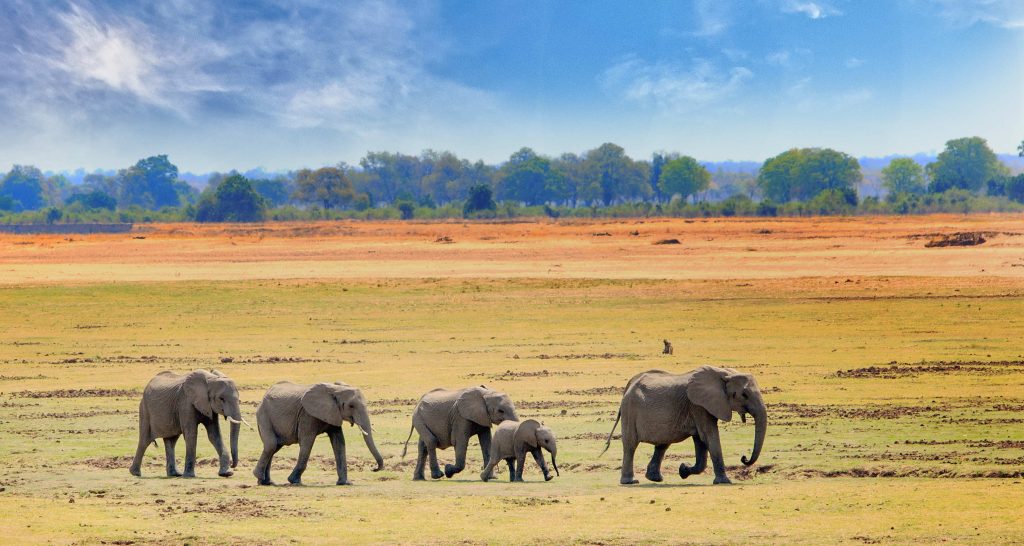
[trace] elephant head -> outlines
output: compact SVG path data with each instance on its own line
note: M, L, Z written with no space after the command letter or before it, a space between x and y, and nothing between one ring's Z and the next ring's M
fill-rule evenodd
M534 448L540 447L551 453L551 458L552 466L556 474L560 476L556 463L557 451L556 437L552 430L548 427L532 419L529 419L522 422L517 429L513 439L513 445L519 445L523 443Z
M702 407L719 420L729 422L733 411L739 413L742 421L746 423L746 414L753 416L755 423L755 437L751 458L742 457L741 462L748 466L754 464L758 459L765 437L767 426L767 414L765 405L755 379L751 375L740 373L735 370L703 366L694 372L693 376L687 387L687 397L693 403Z
M519 420L515 410L514 404L507 394L489 389L483 386L466 389L458 398L456 404L459 414L464 418L484 427L489 427L493 424L499 424L506 420L515 421Z
M363 435L366 444L376 462L375 472L383 469L383 459L376 446L373 437L373 432L366 401L363 395L359 389L340 382L334 383L321 383L311 386L301 398L301 404L304 410L315 418L332 425L340 427L346 422L359 428Z
M238 459L238 439L240 426L244 421L241 415L238 389L232 380L216 370L209 372L198 370L189 374L184 383L185 394L195 409L209 419L214 419L216 415L221 415L231 423L230 435L231 463L232 468L237 467Z

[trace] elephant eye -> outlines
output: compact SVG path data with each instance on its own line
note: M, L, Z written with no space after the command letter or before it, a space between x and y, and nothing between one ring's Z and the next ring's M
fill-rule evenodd
M498 412L500 413L504 413L504 410L503 409L499 409Z
M743 391L742 396L744 399L748 399L748 395L745 391L744 393Z

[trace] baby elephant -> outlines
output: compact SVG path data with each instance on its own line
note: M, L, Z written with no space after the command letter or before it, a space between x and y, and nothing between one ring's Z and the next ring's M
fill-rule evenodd
M551 429L532 419L520 422L504 421L497 427L490 447L490 458L480 477L484 482L489 480L496 465L503 459L507 462L511 481L521 482L526 453L531 453L542 471L546 482L552 479L540 448L545 449L551 453L551 459L555 474L559 475L556 460L557 451L555 435Z

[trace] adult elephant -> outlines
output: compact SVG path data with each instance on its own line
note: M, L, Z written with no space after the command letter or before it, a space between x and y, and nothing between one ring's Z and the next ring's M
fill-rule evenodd
M762 449L767 427L767 411L756 382L752 376L730 369L704 366L684 374L674 374L659 370L652 370L638 374L629 380L625 390L616 421L606 443L605 452L609 446L616 426L621 418L623 454L620 484L637 484L633 471L634 452L640 442L655 444L654 453L646 469L646 479L656 482L662 481L661 464L668 446L692 437L696 453L696 463L691 467L682 462L679 468L679 476L684 479L691 475L704 472L709 451L715 474L714 484L730 483L725 471L717 421L730 421L733 412L738 412L745 423L748 412L755 420L755 438L751 458L742 457L741 462L748 467L756 462Z
M383 469L383 460L374 442L371 424L365 398L359 389L341 382L301 385L285 381L274 384L269 388L257 410L257 425L263 444L263 452L253 472L260 485L272 485L269 470L273 456L284 446L299 443L300 449L296 465L288 478L289 483L299 484L306 468L315 439L319 434L326 433L330 439L334 453L338 478L336 485L350 485L347 475L346 442L341 427L346 422L359 428L364 437L365 442L376 462L375 472Z
M507 394L481 386L454 390L440 388L429 391L419 401L414 411L411 429L404 446L402 456L406 454L409 441L414 430L419 433L417 462L414 472L413 480L424 480L425 462L429 456L432 478L451 477L464 469L469 439L474 436L478 437L485 464L489 460L491 439L490 426L507 420L519 421L513 401ZM445 449L455 447L456 457L455 465L447 464L442 474L437 461L436 449Z
M163 440L166 457L166 474L170 477L194 478L198 424L203 425L219 459L219 476L230 477L238 461L238 440L240 425L243 421L240 411L238 390L234 382L218 371L196 370L183 376L167 370L158 374L145 387L139 409L139 436L137 450L130 469L131 475L140 476L143 457L148 446L158 438ZM185 437L186 449L183 474L178 472L175 461L175 445L180 435ZM227 452L224 448L218 420L218 414L230 422L230 466Z

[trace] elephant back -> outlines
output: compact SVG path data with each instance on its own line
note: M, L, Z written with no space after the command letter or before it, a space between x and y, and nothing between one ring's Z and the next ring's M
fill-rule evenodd
M499 459L503 459L515 456L514 438L519 427L520 423L515 421L504 421L496 427L492 436L492 452L496 451Z
M423 395L415 409L413 417L413 424L421 436L431 435L436 438L438 447L444 449L452 445L451 437L452 417L456 402L461 391L442 389L435 389Z

